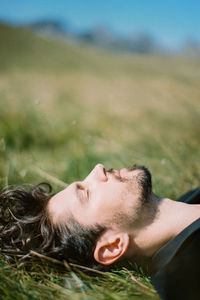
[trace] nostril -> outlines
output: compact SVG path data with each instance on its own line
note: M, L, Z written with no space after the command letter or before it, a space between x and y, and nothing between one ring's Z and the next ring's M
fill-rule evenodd
M104 181L107 181L108 177L107 179L107 173L105 168L103 164L99 164L97 165L98 169L97 167L97 173L100 179Z
M105 182L106 181L108 180L107 173L105 168L103 168L104 178Z

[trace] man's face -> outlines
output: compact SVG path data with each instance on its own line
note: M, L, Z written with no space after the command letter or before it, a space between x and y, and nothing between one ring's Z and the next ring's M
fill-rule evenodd
M110 169L107 172L102 164L98 164L83 181L74 182L65 189L52 197L49 202L48 209L54 224L58 224L63 222L67 223L70 218L72 218L82 226L89 227L97 224L108 227L126 226L126 227L141 220L145 202L144 195L146 195L144 189L147 189L147 186L150 174L147 174L145 169L138 167L125 168L120 171Z

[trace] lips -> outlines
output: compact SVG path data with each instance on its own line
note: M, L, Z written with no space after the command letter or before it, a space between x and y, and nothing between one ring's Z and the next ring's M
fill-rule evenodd
M117 176L117 177L121 177L120 174L121 173L117 170L113 170L113 174Z
M119 173L121 178L123 178L124 174L128 171L126 170L128 169L124 168L122 169L121 169Z
M112 168L112 169L107 170L107 172L105 169L106 174L110 174L115 176L119 178L121 178L120 171L117 170Z

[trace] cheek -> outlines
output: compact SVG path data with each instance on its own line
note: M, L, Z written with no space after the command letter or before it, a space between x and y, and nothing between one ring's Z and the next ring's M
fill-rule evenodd
M97 223L102 224L102 225L112 220L117 213L126 213L132 205L132 199L131 194L129 190L130 186L123 184L125 183L120 183L116 182L111 185L103 186L97 189L93 193L89 202L82 207L77 207L76 211L76 215L78 219L81 224L87 224L89 225Z
M116 184L117 185L113 185L112 188L107 188L100 192L96 200L96 207L94 207L94 208L99 216L102 218L105 216L105 218L110 218L114 213L115 215L116 211L123 210L123 207L125 203L124 200L124 196L125 192L122 188L122 187Z

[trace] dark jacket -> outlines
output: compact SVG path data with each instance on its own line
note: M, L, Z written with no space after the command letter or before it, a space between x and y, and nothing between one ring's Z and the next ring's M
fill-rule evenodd
M152 270L151 281L155 288L163 300L196 300L200 299L200 218L194 222L186 228L173 239L166 244L158 251L154 255L152 259ZM178 201L194 204L200 203L200 188L198 188L182 196Z

